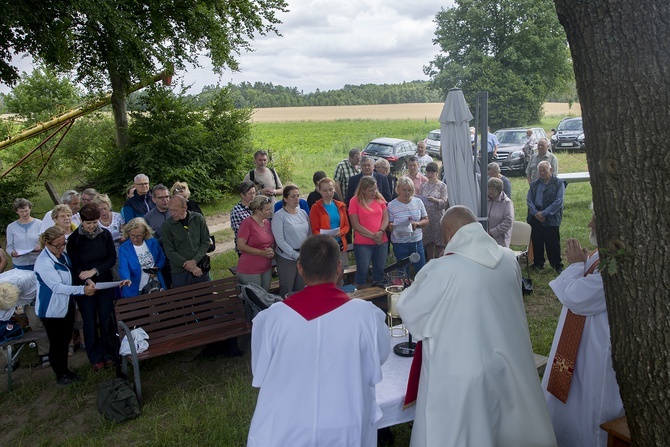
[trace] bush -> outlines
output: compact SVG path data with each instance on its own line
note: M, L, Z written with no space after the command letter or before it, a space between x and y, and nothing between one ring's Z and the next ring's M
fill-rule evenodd
M36 195L34 182L29 179L34 178L34 174L25 175L25 172L14 173L14 172L0 179L0 201L3 205L0 209L0 233L5 234L7 225L17 219L17 215L12 208L12 204L16 198L21 198L31 199Z
M187 181L194 200L206 203L221 198L224 191L232 191L244 174L245 161L250 157L245 153L251 139L249 122L251 109L235 109L225 89L216 94L207 109L199 109L191 98L173 93L168 87L152 86L142 98L140 107L146 111L132 113L129 128L130 145L127 149L108 152L101 161L100 168L92 175L92 182L99 190L122 191L137 173L143 173L149 176L152 184L162 183L169 187L176 181Z

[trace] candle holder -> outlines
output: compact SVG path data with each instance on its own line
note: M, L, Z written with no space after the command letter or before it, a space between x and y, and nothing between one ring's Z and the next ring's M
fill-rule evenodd
M400 316L397 310L397 303L405 286L405 272L401 270L398 270L387 273L387 277L389 285L386 289L387 295L387 323L390 329L390 335L393 337L403 337L409 333L403 323L399 326L394 326L394 319L400 319Z

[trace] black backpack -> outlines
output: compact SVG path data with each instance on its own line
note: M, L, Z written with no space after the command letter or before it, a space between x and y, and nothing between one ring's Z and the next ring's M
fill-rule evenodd
M137 397L128 380L121 378L116 378L111 380L103 382L98 390L97 403L98 411L108 420L118 423L138 417L141 413L141 409Z
M268 167L268 169L272 172L275 184L275 189L279 187L279 183L278 178L276 172L273 168ZM249 172L250 180L252 183L256 184L255 177L255 170L253 169Z
M10 320L8 321L0 321L0 344L12 340L19 339L24 335L24 331L22 327L18 324Z

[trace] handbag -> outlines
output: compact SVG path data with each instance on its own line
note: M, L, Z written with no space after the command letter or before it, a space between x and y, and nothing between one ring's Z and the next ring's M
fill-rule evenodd
M208 273L211 269L211 258L207 255L206 254L197 262L197 266L201 269L203 273Z
M161 286L160 282L156 276L151 276L148 281L142 289L140 293L143 294L148 294L161 291L163 290Z

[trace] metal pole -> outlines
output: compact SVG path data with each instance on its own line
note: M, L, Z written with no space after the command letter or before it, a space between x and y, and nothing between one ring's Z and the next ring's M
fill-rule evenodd
M488 92L484 91L477 94L478 114L478 119L481 114L480 171L480 212L481 222L485 230L488 231L487 200L487 184L488 178L487 167L489 162L488 155Z

